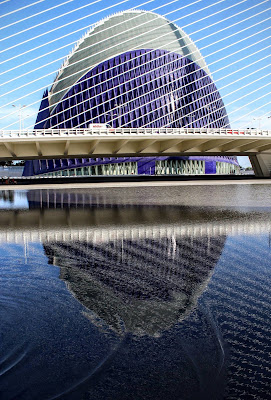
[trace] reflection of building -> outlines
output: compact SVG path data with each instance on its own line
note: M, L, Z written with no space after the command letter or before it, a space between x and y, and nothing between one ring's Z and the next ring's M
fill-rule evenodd
M123 331L132 332L136 334L144 334L155 335L171 326L183 318L193 309L199 296L205 288L223 248L225 237L214 238L205 236L200 238L185 237L181 238L165 236L159 240L148 238L131 240L113 240L106 242L96 243L89 241L67 242L53 242L44 244L45 252L49 259L49 263L60 266L60 276L67 284L69 289L82 304L114 330L119 333Z
M148 127L154 128L159 127L229 127L229 122L221 97L212 80L209 70L198 49L187 35L173 23L154 13L134 10L116 14L96 24L77 44L62 66L49 92L45 92L40 108L35 128L87 128L96 124L106 124L112 128L123 127L133 128ZM95 148L85 158L75 159L27 161L23 175L49 174L69 176L74 175L116 175L139 174L191 174L214 173L235 173L239 167L236 159L232 157L156 157L95 158Z
M1 190L0 193L0 200L3 200L4 202L13 203L14 201L14 191L10 190Z

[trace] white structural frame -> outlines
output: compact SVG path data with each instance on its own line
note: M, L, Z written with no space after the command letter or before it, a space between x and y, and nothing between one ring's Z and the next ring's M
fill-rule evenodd
M256 175L269 177L271 169L271 130L247 129L187 128L94 128L90 129L58 129L34 130L0 131L0 159L38 159L84 157L91 158L96 157L145 156L168 156L197 155L244 155L249 156Z

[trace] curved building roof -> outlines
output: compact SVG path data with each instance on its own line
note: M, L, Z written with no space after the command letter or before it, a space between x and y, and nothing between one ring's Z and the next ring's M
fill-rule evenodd
M130 10L116 14L101 21L94 25L77 44L62 66L55 80L49 93L49 101L51 108L62 99L66 92L84 75L95 66L104 61L130 50L149 49L158 49L176 53L186 57L197 64L210 76L210 73L206 64L199 51L193 42L185 32L176 25L165 18L155 13L141 10Z

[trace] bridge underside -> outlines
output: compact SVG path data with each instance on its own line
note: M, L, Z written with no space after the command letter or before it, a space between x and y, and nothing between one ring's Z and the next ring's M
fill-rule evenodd
M270 177L271 173L271 154L257 154L249 156L249 157L252 167L256 176L261 177Z
M5 160L50 159L55 158L88 157L92 158L99 157L120 157L127 156L131 157L148 156L179 156L200 155L205 156L222 155L226 156L233 155L242 155L249 156L254 170L257 176L270 176L271 166L271 135L262 135L258 133L249 135L245 134L240 134L236 135L227 133L223 134L197 133L191 134L176 132L173 131L172 134L140 134L134 135L115 132L114 134L64 134L60 133L56 134L46 134L38 136L33 134L28 136L10 137L0 137L0 158Z

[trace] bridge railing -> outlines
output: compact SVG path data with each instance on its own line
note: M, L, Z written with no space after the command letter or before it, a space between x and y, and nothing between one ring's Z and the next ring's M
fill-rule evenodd
M62 137L73 136L111 136L113 135L122 136L132 135L130 136L161 135L174 135L179 136L180 134L185 136L188 135L206 135L210 136L214 135L223 136L271 136L271 130L249 129L234 129L212 128L92 128L94 129L89 128L85 129L48 129L26 130L0 130L0 138L13 138L39 137L58 136Z

